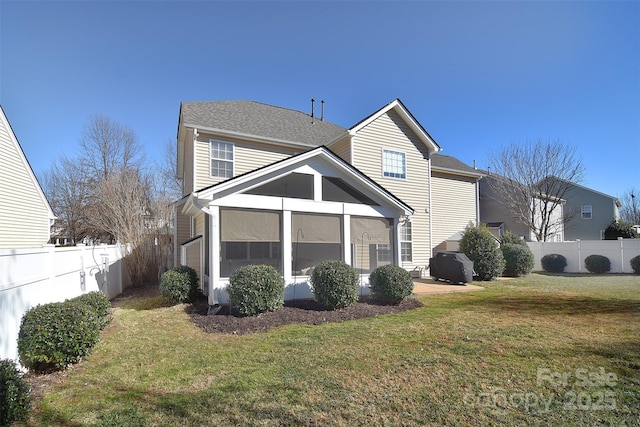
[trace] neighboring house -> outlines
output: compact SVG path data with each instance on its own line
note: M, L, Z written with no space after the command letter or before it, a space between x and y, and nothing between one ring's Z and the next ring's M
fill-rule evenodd
M55 218L51 208L21 147L12 129L4 112L0 106L0 172L0 249L12 249L40 247L48 242L50 237L50 226Z
M499 239L507 230L527 241L536 241L537 239L535 235L528 225L517 219L514 215L510 213L503 195L496 191L492 181L506 178L495 174L484 172L485 174L479 183L479 198L480 222L487 225L488 229ZM553 228L552 226L546 241L563 241L565 232L563 224L561 220L564 214L564 201L561 199L560 203L551 214L550 224L557 224ZM531 211L541 213L544 197L532 198L529 202L533 208ZM539 224L540 218L539 213L536 218Z
M565 196L566 202L566 206L565 211L568 216L568 220L565 224L565 240L599 240L604 238L604 230L615 220L620 220L619 210L621 203L617 198L572 182Z
M176 203L176 261L196 268L213 304L227 300L225 288L233 271L242 265L269 264L282 273L286 284L285 299L310 298L309 276L318 262L328 259L342 259L358 270L365 285L371 271L380 265L395 263L409 270L424 270L436 247L457 231L477 219L476 184L480 174L466 167L443 160L441 165L433 167L431 159L441 148L399 100L395 100L348 129L301 112L250 101L182 102L178 127L177 173L183 182L183 198ZM434 212L445 210L448 204L450 209L448 221L434 219ZM449 201L433 199L447 196L447 186L449 195L457 195L454 207Z

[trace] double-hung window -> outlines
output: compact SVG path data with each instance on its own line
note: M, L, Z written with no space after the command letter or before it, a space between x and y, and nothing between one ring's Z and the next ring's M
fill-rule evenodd
M401 152L394 151L388 150L383 150L382 156L382 160L383 176L386 177L402 179L406 179L406 162L405 153Z
M216 140L210 140L211 175L211 177L225 178L229 178L233 177L234 147L232 143Z
M400 224L400 235L401 257L401 262L412 262L412 231L411 222L407 221Z
M592 205L582 205L581 208L581 218L584 219L592 219Z

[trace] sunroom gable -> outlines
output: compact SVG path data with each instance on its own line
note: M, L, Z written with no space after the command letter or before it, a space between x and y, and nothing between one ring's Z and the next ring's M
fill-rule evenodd
M186 203L185 212L191 209L191 205L202 206L207 203L232 197L255 196L256 200L263 198L303 199L330 204L331 202L375 206L381 206L398 212L398 215L409 215L414 212L410 207L349 164L338 157L325 147L319 147L309 151L204 189L192 194L192 203Z

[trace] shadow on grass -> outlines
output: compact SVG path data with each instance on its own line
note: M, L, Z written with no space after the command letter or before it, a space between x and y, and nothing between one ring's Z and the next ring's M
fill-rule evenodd
M512 294L487 294L474 298L467 298L449 302L461 308L485 308L496 311L513 312L518 312L524 315L581 315L627 313L637 313L640 317L640 301L627 299L610 299L576 296L565 296L557 293L549 294L516 293Z

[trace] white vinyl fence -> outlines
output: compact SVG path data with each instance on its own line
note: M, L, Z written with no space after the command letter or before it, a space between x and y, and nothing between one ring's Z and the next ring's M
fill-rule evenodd
M528 242L527 244L534 254L535 264L534 270L542 270L541 259L544 255L551 254L559 254L564 256L567 261L567 265L564 271L570 273L588 273L583 260L591 255L602 255L608 257L611 263L611 268L610 273L633 273L630 263L630 259L636 256L640 255L640 239L619 239L617 240L589 240L565 242Z
M17 340L21 319L25 312L36 305L61 301L93 291L100 291L112 298L121 293L128 284L128 276L121 260L122 254L119 245L110 245L66 247L62 248L47 244L44 248L0 250L0 358L18 359L17 348Z

